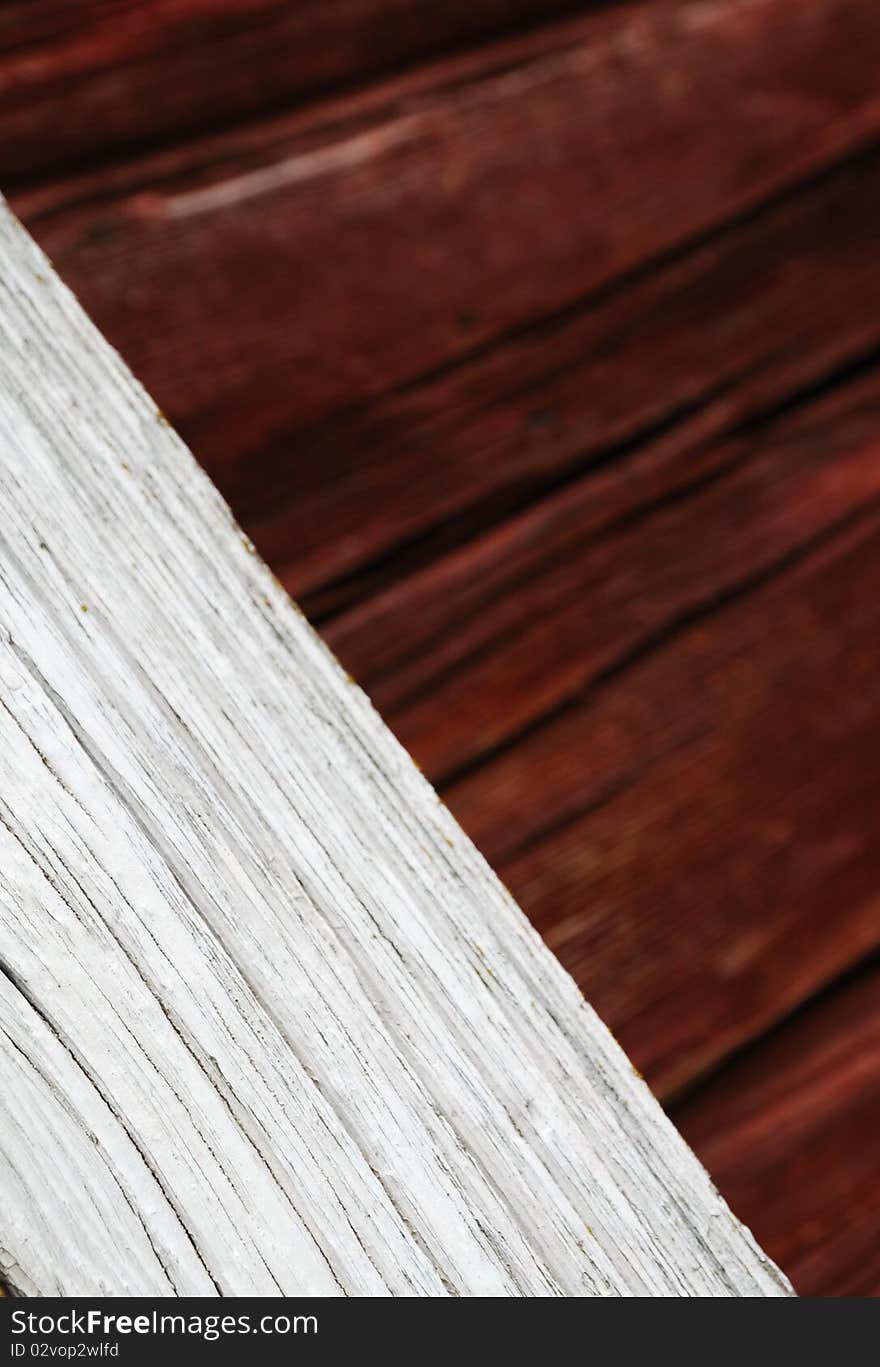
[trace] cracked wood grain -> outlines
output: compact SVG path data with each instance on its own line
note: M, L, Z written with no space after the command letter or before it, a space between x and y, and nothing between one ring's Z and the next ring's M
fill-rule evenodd
M209 481L11 216L0 216L0 864L0 1273L17 1293L295 1293L384 1295L785 1294L789 1286L734 1219L620 1050L413 765L253 553Z

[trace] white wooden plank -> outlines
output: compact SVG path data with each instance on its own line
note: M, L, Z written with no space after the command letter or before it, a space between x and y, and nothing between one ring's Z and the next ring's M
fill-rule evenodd
M0 211L0 964L0 1269L21 1293L558 1294L786 1294L789 1286L732 1216L624 1056L402 750L257 559L209 481L7 211Z

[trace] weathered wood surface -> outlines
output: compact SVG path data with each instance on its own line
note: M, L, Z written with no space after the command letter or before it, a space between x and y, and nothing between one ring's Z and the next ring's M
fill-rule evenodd
M684 633L680 652L661 654L632 673L585 726L591 738L576 755L585 768L596 754L594 811L584 806L550 838L499 866L550 943L589 991L657 1088L665 1093L691 1080L877 945L877 701L870 684L877 671L878 620L864 587L878 582L876 509L823 550L818 546L766 593ZM568 733L569 745L579 738L576 724ZM562 739L563 724L547 742Z
M757 417L875 350L880 342L880 276L874 222L880 210L880 161L869 154L765 208L666 266L651 269L420 384L379 399L307 434L288 474L297 496L263 504L259 480L238 499L248 527L285 583L306 588L308 609L322 618L430 564L442 564L448 551L503 523L556 489L561 507L585 471L604 463L621 507L646 495L633 462L620 458L664 434L665 457L653 488L670 487L687 469L697 443ZM426 653L429 660L456 636L448 629L463 604L458 584L452 594L438 593L426 617L396 620L394 641L382 631L383 603L332 627L359 671L399 677L400 692L412 691L411 656ZM334 487L333 524L344 545L384 545L388 520L404 498L420 538L329 587L322 584L330 553L314 534L300 534L300 522L324 516L329 499L315 472L335 473L347 458L353 470ZM471 593L490 605L496 582L485 555L473 561L489 582L472 577ZM359 628L370 619L370 649L357 649ZM505 559L508 545L501 536L493 543ZM586 535L593 518L581 507Z
M206 0L87 0L57 5L40 0L8 0L0 9L0 179L6 184L78 162L94 162L165 136L175 137L253 115L352 80L359 80L438 50L573 8L563 0L386 0Z
M767 575L789 556L880 495L880 463L877 458L880 375L873 369L865 378L774 419L744 423L720 440L706 440L706 430L730 417L739 392L652 441L644 442L633 455L597 469L481 539L477 539L325 627L327 637L434 780L445 781L505 747L536 721L579 698L588 687L675 630L675 625ZM504 818L504 838L509 843L532 831L513 830ZM432 723L437 707L446 718L442 729ZM492 807L485 806L482 821L492 821ZM543 798L535 806L547 818Z
M879 774L864 758L876 751L880 704L868 681L880 667L877 518L880 501L880 377L873 373L722 444L698 445L670 468L663 441L626 467L597 476L452 557L358 613L358 639L328 627L350 668L361 662L346 646L414 638L413 655L368 682L391 725L435 778L470 760L473 768L442 788L453 810L627 1046L638 1065L662 1093L682 1085L880 941L876 910Z
M669 0L608 6L563 25L548 7L534 31L390 75L387 67L426 56L401 25L377 42L394 0L321 6L328 41L313 72L281 34L314 20L315 6L143 5L108 8L83 0L78 32L59 33L57 6L21 6L0 59L0 159L13 158L17 205L222 483L250 534L402 737L662 1096L675 1099L877 944L876 689L880 563L873 548L880 420L876 374L880 304L876 74L880 32L874 0ZM439 6L419 5L421 32L457 49L504 18L493 3ZM845 1235L862 1217L838 1186L840 1228L809 1287L865 1287ZM844 1123L829 1129L825 1155L859 1168L858 1131ZM781 1226L798 1221L792 1186L768 1232L772 1248L803 1261ZM268 56L229 76L231 34ZM147 75L159 55L192 80L168 91ZM39 124L65 105L68 117L49 142ZM330 97L299 104L316 82Z
M3 1232L0 1270L17 1291L386 1294L784 1294L786 1284L733 1219L628 1062L397 744L256 558L203 473L6 212L0 220L0 478L5 516L0 541L0 755L0 896L0 1069Z
M880 116L876 79L880 47L874 0L662 0L646 5L624 4L399 77L354 95L20 193L13 202L89 310L182 431L249 526L285 502L290 587L300 596L382 555L450 515L516 488L525 476L556 474L577 459L577 433L557 447L526 430L527 464L491 458L484 436L475 460L431 438L411 420L407 394L427 376L510 340L510 333L572 307L643 262L683 245L877 134ZM381 400L370 448L348 433L352 409ZM424 483L399 453L417 449L436 467ZM367 455L391 445L382 475ZM389 407L389 390L407 390Z
M764 1244L790 1271L797 1290L804 1295L880 1296L880 1040L880 969L876 961L752 1050L673 1114L738 1211L750 1222Z

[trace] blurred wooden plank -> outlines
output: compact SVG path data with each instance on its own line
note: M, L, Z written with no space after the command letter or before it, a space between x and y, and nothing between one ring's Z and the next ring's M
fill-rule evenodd
M419 495L442 511L455 484L502 478L525 489L568 461L587 472L484 535L444 555L443 544L426 543L427 567L322 626L327 638L437 781L474 762L582 686L588 669L608 665L626 620L598 623L608 583L597 568L595 544L610 527L726 464L762 452L760 431L731 444L709 440L744 423L880 344L880 268L874 224L880 212L880 157L873 156L840 171L675 264L634 283L551 329L542 329L451 375L355 417L335 438L343 450L358 443L365 454L361 478L350 483L349 530L378 517L402 470L415 507ZM309 553L291 537L291 513L285 505L246 525L284 579L297 580ZM696 515L680 547L686 592L702 593L700 553L712 552L713 540ZM728 558L714 573L736 579L741 538L751 534L720 506L713 516L726 522L722 543ZM310 449L313 484L298 493L315 518L320 477L333 463L333 443ZM600 575L581 603L578 575ZM549 626L567 614L572 624L567 634ZM444 727L432 725L433 708L444 711ZM792 471L799 467L796 446L786 456ZM646 635L659 625L654 615L641 625ZM541 636L541 650L528 647L529 634ZM645 594L657 589L652 569ZM645 611L634 591L633 610Z
M0 181L5 184L67 169L75 162L95 159L254 116L348 81L363 79L459 43L473 41L524 22L554 17L572 6L538 0L386 0L214 0L73 0L62 4L40 0L15 0L0 7Z
M187 435L236 508L258 487L290 495L286 536L303 554L296 591L311 590L382 554L448 514L509 488L502 460L464 462L442 501L390 461L370 517L361 497L365 450L347 439L339 414L444 369L590 294L641 263L708 229L870 137L880 124L876 74L880 33L871 2L824 0L806 9L799 0L664 0L658 4L619 7L426 71L344 102L178 149L166 156L18 197L18 206L101 325ZM332 460L316 463L313 452L334 447ZM364 523L351 516L359 500Z
M875 963L779 1028L771 1038L759 1043L671 1113L736 1211L790 1275L799 1293L814 1296L880 1296L880 1027L880 967Z
M880 157L870 156L847 165L664 268L649 272L426 383L382 399L302 436L296 468L287 463L240 497L244 524L291 589L312 582L327 551L315 528L326 499L325 480L333 481L335 534L360 545L381 544L391 506L398 508L410 532L424 531L429 515L437 521L421 539L370 569L305 598L307 609L323 616L406 575L410 587L380 599L331 630L356 674L376 685L385 707L410 694L469 650L461 618L471 618L478 603L490 608L523 570L518 545L539 554L526 528L510 531L503 557L491 572L485 556L476 577L463 557L459 574L443 553L552 488L667 427L676 429L665 444L666 462L684 467L695 441L747 419L880 342L880 272L874 224L880 212ZM413 566L444 558L434 593L430 573L414 578ZM579 510L584 531L596 520L593 502ZM620 498L626 500L628 464L621 459Z
M880 816L877 740L880 714L872 682L880 668L880 543L875 512L777 578L777 582L701 620L520 746L482 781L482 807L514 827L522 811L503 778L541 773L546 811L535 821L534 843L496 865L532 920L600 1010L656 1091L666 1095L708 1069L877 946ZM477 774L464 802L454 790L447 797L467 829L482 776ZM568 796L568 810L560 812L551 798L557 780Z
M880 373L872 370L864 379L812 404L717 443L657 442L632 460L597 472L478 543L432 565L423 575L326 628L327 637L352 672L394 636L408 647L408 659L380 674L365 670L370 693L398 735L435 781L451 783L468 827L493 859L534 836L527 822L557 820L568 812L565 783L545 794L529 759L532 745L541 747L541 720L589 696L590 689L675 632L678 623L712 609L880 495ZM517 793L533 806L518 824L485 802L488 774L518 774ZM471 781L455 777L488 756ZM536 728L538 734L516 745L515 740Z
M531 559L516 591L476 610L472 622L490 624L483 648L433 680L424 697L390 718L434 770L449 756L448 735L468 753L472 735L509 738L500 752L444 790L448 802L661 1094L679 1087L776 1019L879 942L875 892L880 876L880 796L875 755L879 703L867 682L880 667L880 552L875 511L880 497L880 372L727 442L695 449L689 475L670 487L662 459L627 472L628 501L621 512L617 470L596 476L577 506L561 498L553 521L531 514ZM506 528L493 545L503 580L509 539ZM474 558L471 582L492 581L493 567ZM510 716L529 723L513 740ZM417 598L407 610L418 621L425 605ZM557 704L543 720L535 703ZM433 588L445 591L439 565Z

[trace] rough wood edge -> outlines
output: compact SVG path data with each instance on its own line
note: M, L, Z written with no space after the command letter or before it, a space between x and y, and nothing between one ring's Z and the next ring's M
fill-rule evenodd
M1 1273L18 1293L417 1294L785 1294L790 1288L729 1211L617 1046L407 757L259 561L208 480L10 214L0 210L0 622L0 742L4 779L0 796L0 1032Z

